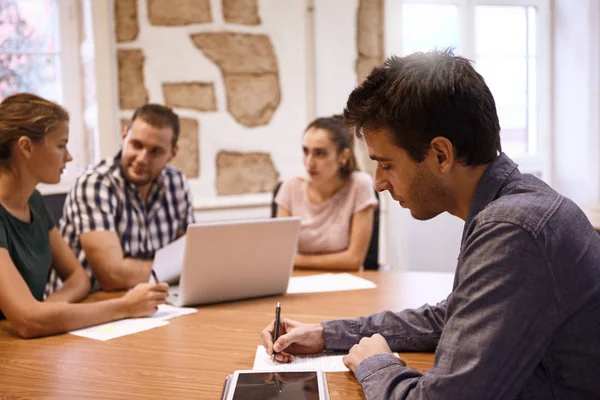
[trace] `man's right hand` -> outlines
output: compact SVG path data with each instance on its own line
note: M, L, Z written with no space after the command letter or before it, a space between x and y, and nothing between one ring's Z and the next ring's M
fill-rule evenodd
M159 304L164 304L168 295L168 285L165 283L154 284L156 283L140 283L126 293L123 299L125 306L125 311L128 318L146 317L156 312Z
M322 324L306 324L285 318L281 318L279 331L281 336L273 344L274 319L261 333L261 338L268 354L271 355L275 350L276 354L275 359L279 362L292 362L294 354L310 354L319 353L325 350L325 342L323 328Z

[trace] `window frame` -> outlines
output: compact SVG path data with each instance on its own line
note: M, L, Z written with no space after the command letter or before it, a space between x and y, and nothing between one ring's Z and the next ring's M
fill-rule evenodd
M56 25L58 40L58 77L61 91L58 101L69 113L70 119L69 125L70 131L68 148L74 159L67 166L68 174L62 177L60 183L54 185L44 184L39 184L37 188L43 194L63 193L68 191L74 183L77 176L86 166L88 161L87 140L83 122L82 108L83 98L81 69L79 53L80 43L80 26L79 9L76 0L52 0L52 5L57 11Z
M548 183L552 181L552 145L551 104L552 100L551 79L551 8L550 0L384 0L385 15L384 44L386 56L396 53L402 55L402 28L400 23L403 4L433 4L437 5L446 4L458 6L460 22L459 45L461 55L476 62L475 45L475 7L483 5L514 6L532 6L537 8L537 80L537 92L536 96L537 110L537 151L536 155L526 154L516 156L510 155L519 166L521 171L536 174Z

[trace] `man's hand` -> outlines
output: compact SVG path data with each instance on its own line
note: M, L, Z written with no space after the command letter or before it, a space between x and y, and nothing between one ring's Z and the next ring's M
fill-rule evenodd
M344 364L354 373L359 364L367 358L374 355L381 354L393 354L386 341L380 334L375 334L369 338L365 337L360 340L359 344L354 345L350 350L349 354L343 357Z
M323 328L321 324L306 324L285 318L281 318L279 331L280 335L274 344L272 339L274 328L274 320L261 332L262 340L268 354L271 355L274 351L277 353L275 359L279 362L289 362L293 360L293 354L312 354L324 351L325 347Z

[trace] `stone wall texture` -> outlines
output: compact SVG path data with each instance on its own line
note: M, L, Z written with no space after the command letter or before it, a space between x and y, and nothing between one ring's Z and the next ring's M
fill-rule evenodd
M217 105L214 84L201 82L170 82L162 84L163 95L166 105L172 108L183 108L192 109L205 112L217 111Z
M260 25L261 21L258 12L258 7L257 0L222 0L223 17L225 21L229 23L249 25Z
M117 49L118 79L119 105L121 109L135 109L147 103L148 101L148 93L144 85L143 67L145 58L141 50L137 49Z
M279 179L279 173L276 169L269 153L258 152L244 153L238 152L222 151L218 153L216 162L217 170L216 188L218 195L232 195L250 193L259 193L272 192Z
M182 26L195 24L208 23L212 22L212 18L210 4L210 0L148 0L148 17L151 24L161 26Z
M264 125L271 119L281 100L279 77L276 57L270 40L267 35L224 32L192 34L191 38L195 45L212 61L219 67L223 75L225 85L228 111L238 123L248 127Z
M126 42L135 40L139 34L138 15L138 7L137 0L114 0L115 20L115 33L117 42Z
M196 178L200 177L199 151L199 124L196 119L188 118L180 118L180 135L178 141L178 152L176 156L171 162L171 164L179 169L190 179Z

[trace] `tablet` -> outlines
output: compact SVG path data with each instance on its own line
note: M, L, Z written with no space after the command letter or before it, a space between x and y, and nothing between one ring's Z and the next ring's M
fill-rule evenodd
M309 371L267 372L261 371L241 370L235 372L226 384L223 400L245 400L266 399L275 400L279 399L298 400L328 400L329 398L325 377L323 372L314 370Z

